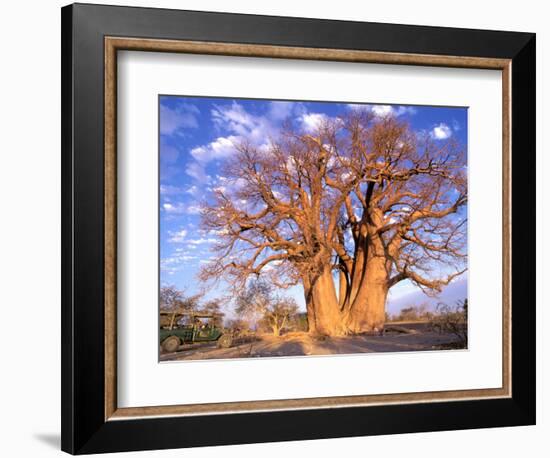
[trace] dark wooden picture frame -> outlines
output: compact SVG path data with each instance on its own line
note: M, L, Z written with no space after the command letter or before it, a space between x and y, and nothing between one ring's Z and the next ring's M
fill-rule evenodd
M75 454L339 437L535 424L535 34L460 29L138 8L77 4L62 8L62 450ZM117 408L116 396L116 56L118 50L154 51L222 55L494 69L502 70L503 92L503 335L503 386L499 389L393 395L359 396L160 407Z

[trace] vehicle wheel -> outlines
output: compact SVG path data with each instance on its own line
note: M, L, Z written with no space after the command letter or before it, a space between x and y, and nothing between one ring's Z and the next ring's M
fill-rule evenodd
M169 337L165 339L162 343L162 348L166 353L170 353L174 352L179 348L180 344L180 339L176 336L169 336Z
M232 339L231 335L225 334L218 339L218 347L221 348L227 348L231 347L232 343Z

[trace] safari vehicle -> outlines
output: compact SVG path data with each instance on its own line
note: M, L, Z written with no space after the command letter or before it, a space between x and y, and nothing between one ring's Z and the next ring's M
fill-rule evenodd
M192 344L202 342L217 342L218 348L229 348L232 343L232 335L228 333L224 333L223 329L218 325L220 318L219 314L192 312L181 310L160 311L160 320L159 343L163 352L174 352L183 344Z

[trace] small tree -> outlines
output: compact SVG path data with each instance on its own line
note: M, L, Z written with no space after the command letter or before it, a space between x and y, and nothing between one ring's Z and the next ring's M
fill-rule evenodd
M418 313L417 309L413 306L408 306L410 307L403 308L400 313L398 317L399 321L416 321L418 318Z
M213 298L203 303L201 307L201 311L205 313L212 314L213 316L211 322L213 325L218 327L222 326L223 322L224 313L221 311L222 307L222 300L219 298Z
M202 296L201 294L186 296L184 291L178 289L172 285L168 285L166 286L162 286L160 290L160 310L169 311L181 311L192 312L200 309L200 303ZM178 321L180 324L189 322L189 316L182 316ZM166 325L170 322L167 317L165 322L161 316L161 325Z
M432 319L433 313L429 310L429 306L427 303L423 303L417 306L413 305L402 309L399 313L395 318L396 321L420 321L424 320L429 321ZM388 321L388 318L385 319Z
M442 333L442 332L453 334L458 337L459 341L466 347L468 342L468 328L467 324L468 318L468 299L462 301L453 306L441 303L437 307L437 312L432 321L432 328Z
M272 331L273 335L278 336L288 323L291 318L297 313L298 307L294 299L274 294L273 289L269 284L261 280L256 280L249 283L246 288L236 299L236 312L239 316L253 320L260 324L264 324Z
M202 294L197 294L190 296L185 296L182 292L182 295L180 299L176 301L176 307L182 310L193 312L199 310L201 306L200 302L202 298Z
M175 286L171 285L162 286L160 290L160 308L164 310L169 310L178 307L178 303L184 298L182 291L178 290Z
M269 308L265 311L263 320L272 331L274 336L280 336L281 332L289 323L290 318L296 314L298 310L298 306L293 298L285 297L275 296Z

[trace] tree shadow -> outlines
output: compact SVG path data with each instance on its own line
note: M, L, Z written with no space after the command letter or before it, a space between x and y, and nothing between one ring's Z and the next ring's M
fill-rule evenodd
M61 439L60 434L56 433L38 433L33 435L35 439L52 448L59 450L61 449Z
M302 356L306 355L304 346L302 342L296 341L275 341L265 345L260 348L256 348L253 356L264 357L294 356Z

